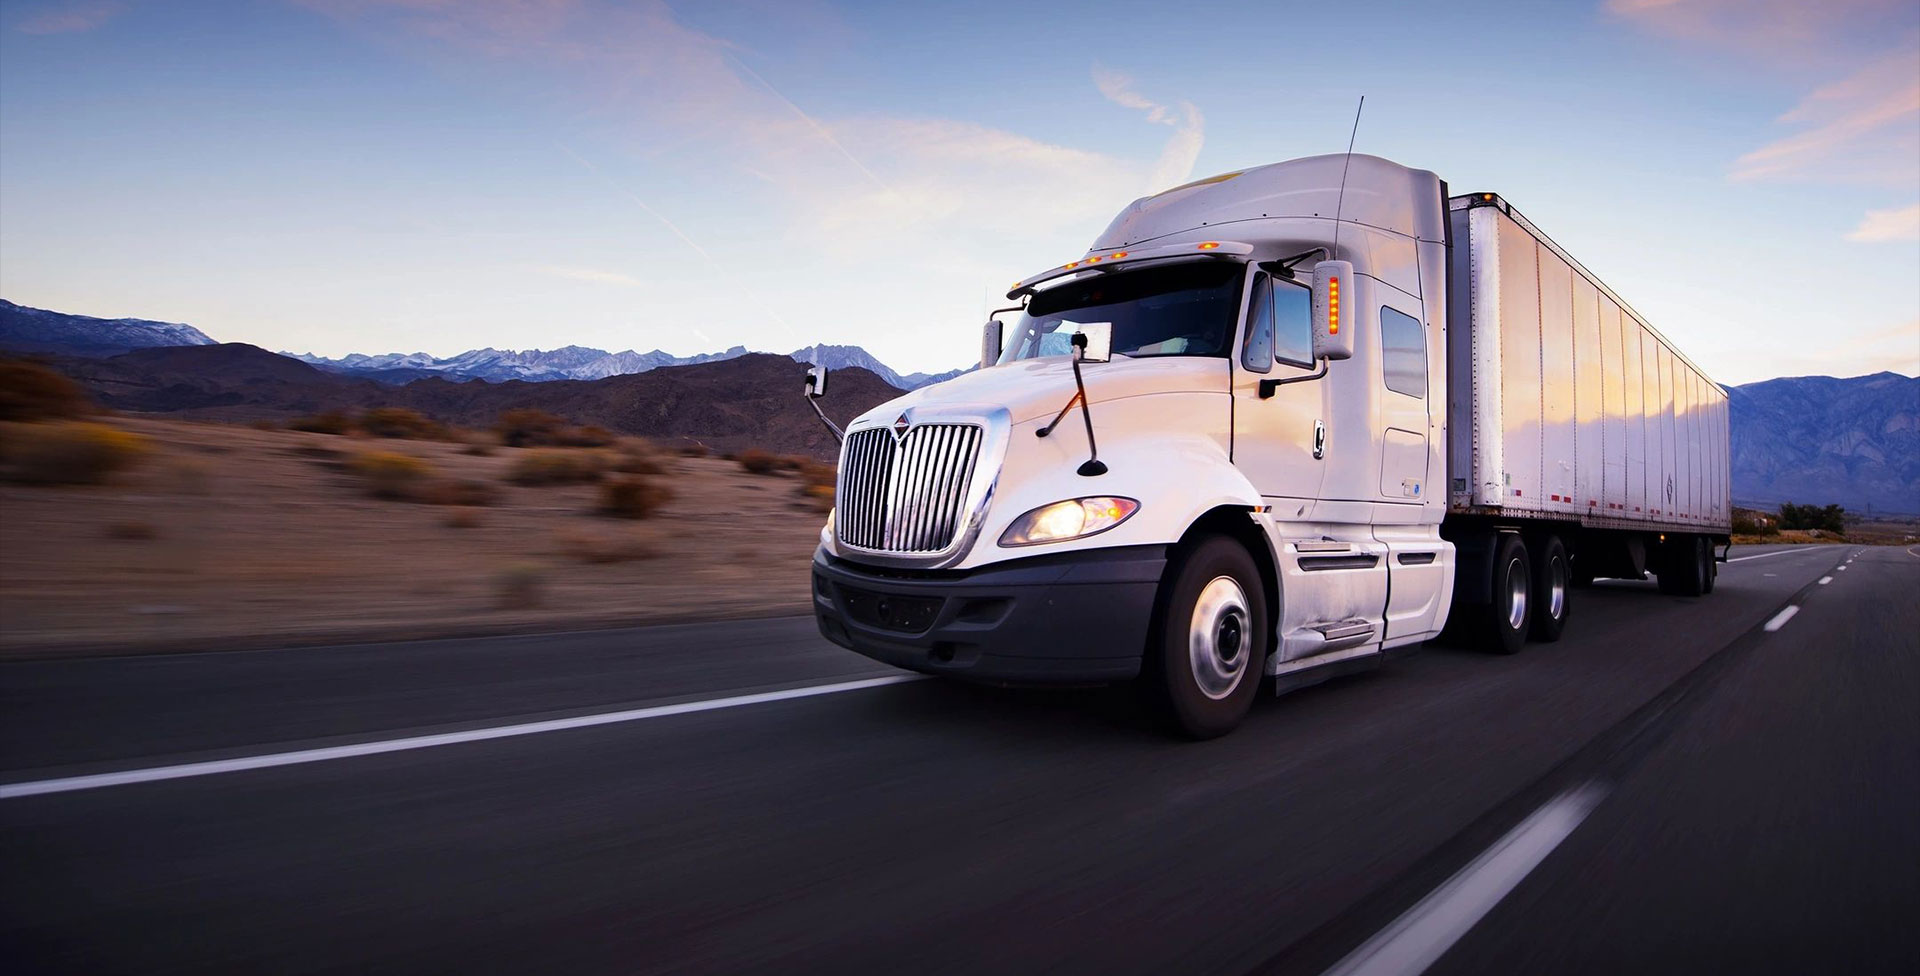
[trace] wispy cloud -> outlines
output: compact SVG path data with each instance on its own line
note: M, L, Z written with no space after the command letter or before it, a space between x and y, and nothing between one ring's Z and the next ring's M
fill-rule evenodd
M1134 87L1132 79L1123 73L1096 64L1091 71L1095 86L1104 97L1121 107L1145 112L1147 122L1172 126L1177 129L1163 149L1148 177L1147 192L1156 192L1188 181L1204 143L1204 116L1192 102L1181 101L1171 106L1154 101L1140 94Z
M1912 185L1920 158L1920 46L1880 58L1839 81L1817 88L1778 120L1781 124L1798 126L1800 131L1747 152L1736 161L1731 176L1737 180L1789 180L1807 182L1863 182L1887 185Z
M1848 240L1870 243L1920 241L1920 203L1901 209L1869 211L1857 228L1848 235Z
M645 283L628 274L595 269L557 266L535 266L531 270L542 274L565 279L600 284L630 287L644 287Z
M22 33L42 35L85 32L98 28L126 9L126 4L112 0L79 0L75 2L59 3L44 7L37 12L16 24L15 29Z

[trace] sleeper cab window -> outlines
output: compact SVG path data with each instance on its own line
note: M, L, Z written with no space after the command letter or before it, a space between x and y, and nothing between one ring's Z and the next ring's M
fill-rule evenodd
M1380 331L1383 352L1382 367L1384 384L1391 391L1418 398L1425 398L1427 383L1427 359L1424 330L1419 320L1383 305L1380 311Z
M1265 272L1257 272L1249 307L1248 332L1242 355L1243 365L1250 371L1266 373L1276 361L1302 367L1312 366L1311 294L1308 288L1295 282L1275 278Z

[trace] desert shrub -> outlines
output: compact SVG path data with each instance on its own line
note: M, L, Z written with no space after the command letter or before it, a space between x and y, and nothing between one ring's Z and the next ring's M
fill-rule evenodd
M677 445L674 450L679 456L689 458L706 458L710 453L709 449L703 444L695 442L684 442Z
M489 482L471 479L438 478L421 485L415 496L416 500L430 504L458 506L485 506L493 504L498 494L496 487Z
M620 473L654 475L664 474L666 470L653 445L644 440L636 438L624 438L619 443L618 450L611 456L608 469Z
M1789 502L1781 504L1780 515L1780 527L1785 529L1808 530L1822 530L1837 533L1845 533L1845 512L1841 505L1833 504L1822 507L1814 505L1801 505Z
M569 425L564 419L538 408L515 408L501 412L494 428L503 445L510 447L540 446L553 444L557 435Z
M465 455L486 457L495 454L495 443L492 435L484 432L468 431L459 435L463 445L460 450L461 454Z
M673 497L671 489L654 478L643 475L630 475L602 483L598 512L608 516L632 519L644 519L653 515Z
M374 451L357 455L348 464L348 470L360 478L369 493L378 498L397 500L409 500L417 498L433 477L433 468L424 460L410 455L392 452Z
M538 607L543 601L547 575L546 567L529 563L522 563L506 567L495 574L494 585L498 606L503 609L521 609Z
M590 534L575 532L563 532L556 535L556 546L562 554L581 563L606 564L649 559L657 555L656 545L648 539L616 533L605 532Z
M617 439L613 433L601 427L591 425L575 427L563 427L552 433L550 442L553 446L574 447L605 447L613 445Z
M81 387L68 377L40 364L18 359L0 359L0 421L37 421L75 418L92 412L92 405Z
M537 450L516 459L507 472L506 479L515 484L530 486L585 483L599 480L603 471L603 461L595 455L577 451Z
M446 427L408 408L394 407L380 407L366 410L359 419L359 427L369 435L379 437L401 439L444 439L450 435Z
M158 534L152 523L141 521L116 521L108 524L106 528L106 536L111 539L131 541L142 541L154 539Z
M116 473L132 466L151 451L147 438L98 423L80 422L62 422L18 428L8 437L4 450L4 470L7 480L32 484L62 485L102 483Z
M1776 535L1780 532L1773 520L1750 510L1735 508L1731 522L1731 530L1734 534L1745 535Z
M328 410L318 414L297 418L288 424L290 430L333 435L344 434L353 429L352 419L343 410Z
M802 458L794 472L806 487L824 486L830 489L837 483L837 468L833 465Z
M814 510L823 514L829 511L833 508L835 500L835 487L831 484L822 485L816 484L810 484L802 487L801 492L802 496Z
M779 466L779 459L767 452L756 448L750 448L740 452L734 459L744 471L751 474L764 475L775 473Z

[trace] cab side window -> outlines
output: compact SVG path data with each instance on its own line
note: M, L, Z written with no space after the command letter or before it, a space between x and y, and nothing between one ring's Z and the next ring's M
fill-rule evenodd
M1380 312L1380 330L1383 351L1382 368L1384 385L1391 391L1414 397L1425 398L1427 383L1427 359L1424 329L1418 320L1394 309L1382 305Z

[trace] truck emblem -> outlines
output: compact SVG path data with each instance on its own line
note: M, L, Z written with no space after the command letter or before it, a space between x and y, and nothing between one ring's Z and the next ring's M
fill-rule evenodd
M896 443L903 441L905 435L911 426L911 422L907 413L903 412L896 419L892 425L893 436Z

